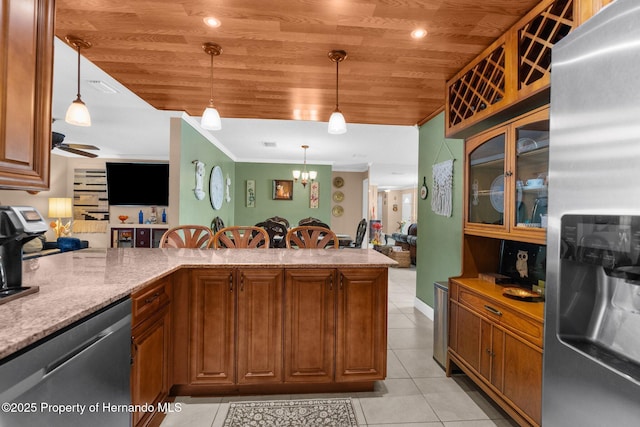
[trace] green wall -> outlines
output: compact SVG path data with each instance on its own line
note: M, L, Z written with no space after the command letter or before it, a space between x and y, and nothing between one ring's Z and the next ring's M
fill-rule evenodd
M303 164L240 163L236 163L235 196L235 225L252 225L272 216L280 216L286 218L292 226L297 224L300 219L308 217L315 217L330 225L331 220L331 165L307 165L307 170L316 170L318 174L317 182L319 183L319 206L316 210L309 208L309 199L310 185L303 187L299 182L294 184L293 200L272 200L272 181L276 179L291 180L293 169L302 170ZM255 208L246 207L246 180L254 180L256 188L256 197Z
M453 209L451 218L437 215L431 210L431 193L426 200L419 199L418 210L418 225L417 270L416 297L433 308L433 282L447 280L449 277L459 275L461 270L463 194L464 140L444 139L444 113L442 113L420 127L419 135L419 162L418 169L420 186L424 177L427 176L427 186L431 192L432 188L432 164L452 158L445 145L440 151L441 144L445 141L455 157L454 167L453 198Z
M235 182L236 167L235 162L205 138L186 122L182 120L181 125L180 168L179 224L190 224L210 226L214 217L220 216L226 225L234 225L234 192L233 182ZM232 183L230 190L231 194L231 203L224 200L220 210L214 210L211 204L209 196L209 184L211 172L214 166L220 166L225 180L228 175ZM205 164L205 175L203 181L203 185L206 195L204 199L198 201L194 195L195 181L195 169L194 160L199 160Z

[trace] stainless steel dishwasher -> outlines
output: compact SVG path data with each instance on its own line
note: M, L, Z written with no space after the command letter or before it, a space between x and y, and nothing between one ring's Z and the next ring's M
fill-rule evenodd
M433 349L433 357L444 369L446 362L446 357L448 342L448 284L445 280L441 282L434 282L434 326Z
M0 362L0 427L44 426L55 427L85 426L98 427L129 426L131 417L126 405L131 405L130 385L131 300L127 299L111 305L88 318L76 323L20 352Z

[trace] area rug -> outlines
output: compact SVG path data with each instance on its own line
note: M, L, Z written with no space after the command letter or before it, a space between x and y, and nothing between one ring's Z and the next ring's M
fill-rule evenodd
M350 399L317 399L313 400L292 400L270 401L236 402L231 403L223 427L244 427L248 426L265 427L277 426L282 427L320 427L324 426L345 427L358 426L352 404Z

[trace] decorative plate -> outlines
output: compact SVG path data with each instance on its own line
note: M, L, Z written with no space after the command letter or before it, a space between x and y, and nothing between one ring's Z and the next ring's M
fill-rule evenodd
M337 205L333 207L332 211L332 215L336 217L339 217L343 215L344 211L343 207L339 205Z
M530 138L521 138L517 140L516 146L517 150L517 154L520 154L537 149L538 145L536 141Z
M494 209L500 213L504 213L504 175L501 174L494 179L491 185L490 190L490 201ZM522 201L522 187L517 187L517 202L519 207Z
M211 204L214 209L219 210L222 206L224 195L224 183L223 174L220 166L215 166L212 170L210 177L210 196Z
M503 295L509 297L526 301L538 301L543 299L543 296L535 292L530 291L526 289L518 287L508 287L503 289Z
M340 191L336 191L333 193L333 197L332 197L335 202L342 202L344 199L344 193Z
M344 184L344 180L342 177L338 176L333 179L333 185L338 188L341 188Z

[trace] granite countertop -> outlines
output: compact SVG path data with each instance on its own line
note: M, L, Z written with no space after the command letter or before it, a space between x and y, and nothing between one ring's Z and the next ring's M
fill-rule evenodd
M38 286L40 291L0 305L0 359L5 357L81 319L110 304L123 298L159 278L181 268L208 268L238 266L269 268L375 267L388 267L396 262L372 249L343 249L339 250L311 249L300 250L290 249L223 249L219 250L179 249L148 249L116 248L111 249L88 249L57 254L23 261L23 286Z

